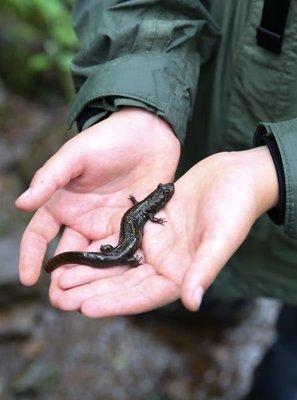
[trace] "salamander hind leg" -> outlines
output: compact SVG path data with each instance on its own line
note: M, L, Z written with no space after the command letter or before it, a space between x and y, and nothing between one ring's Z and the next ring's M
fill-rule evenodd
M104 253L106 253L111 251L115 248L111 245L109 244L104 244L100 246L100 251Z
M164 223L168 221L164 218L158 218L154 217L153 213L152 215L151 213L149 217L150 221L151 221L155 223L157 223L162 225L166 224Z
M128 198L133 204L134 205L136 205L138 202L134 196L135 195L130 194Z
M131 266L132 267L137 267L142 264L141 263L142 258L137 255L133 256L128 257L125 261L125 264L127 264Z

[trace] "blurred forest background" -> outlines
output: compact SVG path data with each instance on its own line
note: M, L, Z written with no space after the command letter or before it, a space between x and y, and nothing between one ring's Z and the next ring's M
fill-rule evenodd
M77 45L71 22L71 0L1 0L0 5L0 361L0 399L7 400L131 400L236 400L248 389L253 369L274 337L274 321L278 311L278 303L266 300L258 300L247 307L245 312L239 307L241 318L225 319L222 307L215 305L216 318L210 318L209 311L198 316L187 313L177 304L160 312L137 317L108 319L91 321L76 313L61 313L50 306L47 295L48 277L43 275L41 281L33 288L25 288L19 284L17 268L19 241L30 215L20 214L14 207L14 200L27 186L34 172L75 132L67 129L65 122L73 92L69 71L70 62Z
M52 0L48 1L40 0L5 0L0 3L0 15L1 25L0 42L2 51L0 63L1 83L7 85L19 93L43 101L49 101L49 96L45 94L48 90L52 94L64 97L69 99L71 91L69 83L69 66L76 44L76 38L72 28L70 12L72 0Z
M76 47L76 39L71 22L71 0L66 0L2 0L0 4L0 123L1 132L0 153L1 194L0 223L0 234L15 228L23 219L15 210L13 206L13 200L28 184L34 172L67 138L70 134L65 124L68 105L73 95L69 67L73 53Z

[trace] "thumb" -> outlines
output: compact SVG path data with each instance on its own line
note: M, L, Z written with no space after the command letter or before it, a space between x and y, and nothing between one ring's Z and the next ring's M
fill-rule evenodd
M213 239L215 240L209 239L202 241L193 259L193 261L186 273L183 280L181 298L185 307L191 311L198 311L204 293L211 284L231 256L233 252L227 245L225 239Z
M82 170L82 161L81 152L74 151L74 147L69 145L71 141L60 148L61 149L44 164L35 174L28 189L16 200L15 204L17 208L27 211L32 211L40 207L49 200L54 193L60 188L64 187L70 181L81 174Z

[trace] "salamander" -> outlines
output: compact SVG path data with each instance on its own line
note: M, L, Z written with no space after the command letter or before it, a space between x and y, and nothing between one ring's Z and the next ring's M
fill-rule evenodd
M157 188L144 199L138 203L133 195L128 196L133 206L125 212L121 220L119 240L118 245L114 247L109 244L101 245L100 252L83 252L71 251L61 253L52 258L45 264L44 268L47 272L51 272L60 266L66 264L82 264L97 268L104 268L119 265L128 265L132 267L136 267L140 265L140 259L133 255L140 246L143 234L144 225L149 220L155 223L163 224L167 221L162 218L156 218L154 215L165 206L174 194L174 183L159 184Z

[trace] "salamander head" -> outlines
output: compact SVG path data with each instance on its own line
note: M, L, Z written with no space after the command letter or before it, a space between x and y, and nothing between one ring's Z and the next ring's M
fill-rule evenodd
M174 193L174 184L172 183L162 184L160 183L155 191L149 196L150 198L150 208L149 206L151 212L156 212L163 208L168 201L170 200Z

